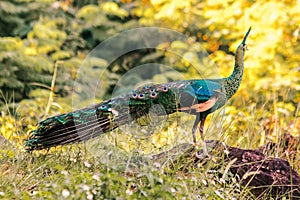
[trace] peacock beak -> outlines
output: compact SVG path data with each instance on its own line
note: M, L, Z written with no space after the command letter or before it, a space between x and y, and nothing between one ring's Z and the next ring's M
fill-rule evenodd
M243 45L245 45L246 41L251 30L251 26L245 35L244 38L242 42Z

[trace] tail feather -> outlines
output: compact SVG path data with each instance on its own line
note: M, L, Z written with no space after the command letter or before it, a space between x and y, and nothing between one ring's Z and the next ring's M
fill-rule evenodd
M63 137L62 138L66 136L71 135L82 132L82 130L88 130L91 128L95 128L98 126L102 127L101 126L100 123L103 123L108 120L107 119L101 120L103 121L97 121L99 120L96 119L92 120L87 123L76 123L72 120L62 126L59 125L54 127L56 129L53 129L43 133L44 134L36 134L33 136L39 137L40 135L40 141L42 142L51 139L59 138Z
M70 143L74 143L87 140L98 136L104 133L112 130L116 128L121 124L129 121L128 116L128 112L123 113L123 119L125 115L125 120L117 120L122 116L114 117L112 112L107 111L109 110L98 109L104 107L108 102L104 102L96 106L90 107L69 113L49 118L43 121L38 124L38 128L32 132L30 136L25 145L27 150L38 150L60 145L62 145Z
M26 149L29 151L33 150L37 150L49 148L55 146L84 141L94 138L102 134L110 131L133 120L130 116L128 109L123 109L123 113L118 116L113 116L113 112L100 111L92 115L86 116L77 114L80 112L85 112L81 110L73 112L66 114L49 118L43 121L38 124L38 129L34 130L29 138L26 142ZM95 107L97 108L103 106L103 103Z
M97 126L91 125L89 126L91 127L85 130L84 128L83 132L79 132L81 133L76 135L78 136L75 138L71 138L71 139L64 142L63 144L74 143L74 142L85 141L96 137L102 134L115 129L119 126L127 123L130 121L128 117L126 116L122 117L124 118L123 121L118 120L118 122L117 124L113 123L112 124L110 119L104 122Z
M142 89L138 91L134 91L125 95L119 96L96 105L91 106L72 112L49 118L39 123L37 129L33 131L27 140L25 146L28 151L44 149L56 146L88 140L115 129L120 126L135 120L143 116L147 116L151 107L155 104L160 104L166 111L157 114L170 114L176 111L175 95L173 94L171 86L175 88L176 84L172 83L168 85L159 85ZM182 84L182 82L178 82L177 84ZM168 87L170 89L164 89Z

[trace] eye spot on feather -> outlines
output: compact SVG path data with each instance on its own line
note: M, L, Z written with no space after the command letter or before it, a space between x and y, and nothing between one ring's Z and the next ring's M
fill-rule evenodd
M153 92L151 93L150 94L150 98L156 98L158 94L158 93Z
M163 93L164 92L168 92L168 88L166 86L162 88Z
M142 93L138 95L139 100L140 99L144 99L145 97L146 96Z
M155 91L154 87L153 89L150 90L150 93L154 93Z
M137 93L133 93L132 96L133 99L136 99L138 97Z
M106 105L102 105L101 104L100 109L105 109L106 107Z

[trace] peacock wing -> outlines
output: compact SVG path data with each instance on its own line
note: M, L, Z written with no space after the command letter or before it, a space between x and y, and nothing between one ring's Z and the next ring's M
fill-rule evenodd
M180 92L180 108L177 110L186 112L195 113L204 112L213 108L214 107L218 107L221 100L225 99L225 95L223 91L221 82L217 80L194 80L189 82L186 86L182 92Z

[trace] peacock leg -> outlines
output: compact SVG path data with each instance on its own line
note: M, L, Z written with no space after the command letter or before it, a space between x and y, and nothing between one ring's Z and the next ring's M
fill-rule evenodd
M199 128L201 137L203 144L203 149L204 155L207 155L207 150L204 134L204 126L206 118L206 115L205 115L201 117L200 122L201 120Z
M197 114L196 117L192 130L193 136L193 140L194 146L197 146L197 140L196 135L198 126L200 122L200 114Z

